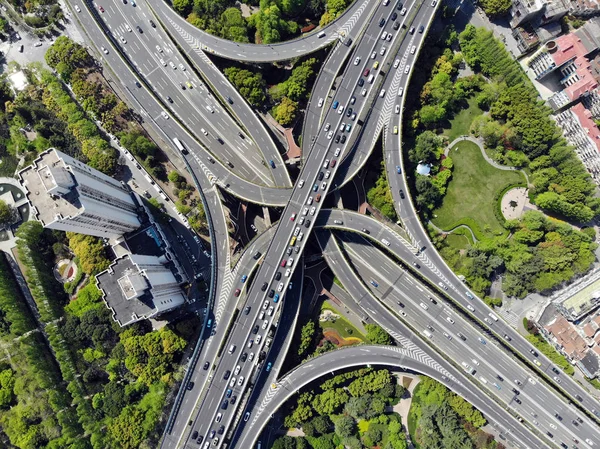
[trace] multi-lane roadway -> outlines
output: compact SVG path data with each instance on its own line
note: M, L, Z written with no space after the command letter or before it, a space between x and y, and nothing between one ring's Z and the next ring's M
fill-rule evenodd
M219 266L215 302L208 333L212 333L202 351L204 363L191 367L193 384L180 411L170 443L174 447L190 439L191 429L185 427L188 416L203 439L208 436L214 447L222 445L231 425L239 423L243 412L236 407L246 398L248 380L260 372L256 362L268 358L280 306L291 287L290 280L301 260L303 249L316 220L343 228L348 217L344 212L327 211L333 223L320 216L321 204L333 186L344 184L364 164L381 130L385 129L386 165L396 204L410 243L395 234L385 246L414 267L463 307L462 312L472 315L504 341L484 346L491 351L507 346L533 362L536 356L551 383L556 374L547 358L531 353L532 347L504 322L491 319L485 305L477 298L466 298L464 288L434 250L410 252L411 246L419 247L428 240L409 199L401 198L400 189L408 193L403 174L394 167L402 165L400 129L403 95L415 60L435 11L435 4L356 1L335 25L293 42L269 46L237 45L192 29L164 4L134 6L115 2L81 9L75 16L97 46L100 55L121 82L124 91L146 122L164 137L164 143L172 145L175 137L185 143L185 157L205 198L215 229L219 230L213 255ZM294 189L277 149L262 123L202 51L213 52L229 58L260 61L288 59L320 48L339 38L350 45L337 44L325 67L348 63L332 95L328 95L337 70L320 75L313 92L306 124L309 137L304 139L304 165ZM260 204L286 206L279 225L271 230L267 248L253 254L257 240L243 258L244 275L231 267L226 223L215 184L243 199ZM437 326L450 336L450 325L468 329L471 341L483 334L458 314L456 318L429 315L421 308L412 310L424 326L435 328L421 333L445 350L455 344L460 351L461 338L438 338ZM569 404L563 418L550 438L563 442L577 433L597 439L597 428L585 417L578 425L575 406ZM502 351L508 362L534 381L522 396L535 405L546 399L558 408L566 403L526 368ZM408 275L395 276L388 260L380 259L381 267L391 267L381 281L387 288L385 298L373 284L372 300L389 311L394 305L388 303L410 287L401 283ZM491 366L476 358L486 378L473 381L483 391L490 390L514 410L527 412L527 406L507 396L500 385L490 388ZM597 406L581 387L567 378L560 387L590 411ZM362 279L381 274L355 259ZM344 242L359 260L365 248L350 241ZM540 428L554 429L544 413ZM387 257L370 247L368 258ZM448 303L444 313L451 315L455 304ZM387 232L373 223L379 238ZM235 310L239 312L231 328L227 329ZM193 71L199 71L210 88ZM168 39L174 38L179 48Z

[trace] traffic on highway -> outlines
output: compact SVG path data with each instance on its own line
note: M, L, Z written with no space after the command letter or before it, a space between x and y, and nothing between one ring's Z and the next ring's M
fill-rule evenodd
M196 358L189 364L161 448L191 448L254 447L269 418L288 397L274 391L282 385L294 385L294 378L317 376L330 370L304 365L280 380L278 375L293 333L302 297L304 252L313 230L329 264L366 316L389 331L401 347L409 344L439 363L427 365L414 360L414 369L440 379L500 422L521 447L591 448L600 443L598 401L526 341L517 331L495 314L456 277L430 243L412 202L403 168L402 121L405 93L430 26L440 5L435 0L357 1L330 25L298 40L271 46L233 43L191 27L164 2L153 4L116 1L104 4L71 2L80 24L92 38L100 59L111 68L146 125L158 134L169 156L191 173L208 211L213 229L211 262L216 268ZM291 178L277 143L261 118L216 67L207 54L254 62L279 61L306 54L329 45L334 47L315 83L305 117L301 163L295 181ZM384 136L384 161L400 225L396 227L363 214L325 207L326 197L351 181L370 157L382 132ZM278 221L256 237L232 264L228 213L223 206L223 192L251 204L282 208ZM387 349L382 351L381 364L395 356ZM351 356L363 361L371 359L358 351ZM273 387L271 402L260 397Z

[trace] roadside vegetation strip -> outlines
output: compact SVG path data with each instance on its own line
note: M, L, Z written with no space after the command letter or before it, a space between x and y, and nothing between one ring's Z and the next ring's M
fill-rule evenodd
M565 357L560 353L549 343L544 339L535 326L535 325L532 321L531 324L527 318L523 318L523 325L529 333L525 338L554 363L564 370L568 374L572 377L575 373L574 368Z

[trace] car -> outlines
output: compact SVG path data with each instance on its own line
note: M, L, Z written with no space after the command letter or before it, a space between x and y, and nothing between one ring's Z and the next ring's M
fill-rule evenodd
M536 352L534 349L530 349L530 353L536 357L538 356L537 350Z
M178 66L182 71L185 71L186 70L185 66L181 63L179 63Z
M170 67L174 70L178 69L177 68L174 62L173 61L169 61L169 63Z
M275 290L271 289L269 292L268 296L269 298L273 298L275 294Z
M268 287L268 283L266 282L264 282L261 287L261 291L264 291L262 292L266 291L267 287Z
M210 362L208 361L206 361L203 366L203 370L208 370L208 369L210 366Z
M379 92L379 97L382 98L385 96L386 91L385 89L381 89L380 94Z
M305 207L302 212L302 215L305 216L308 214L308 209L309 211L308 207Z
M424 31L424 27L425 26L421 25L419 27L419 32L421 35Z
M311 221L307 219L305 222L305 227L308 228L309 228Z
M468 310L470 310L472 312L476 311L475 310L475 309L472 305L468 304L466 305L468 306L466 306Z
M231 375L231 371L229 370L227 370L224 374L223 379L225 380L229 379L230 375Z
M272 362L269 362L266 367L266 372L269 372L271 370L272 366Z
M322 107L324 102L324 99L323 98L319 98L318 103L318 107Z
M429 4L433 7L435 7L437 3L437 2L436 0L432 0L431 4Z
M402 8L401 12L400 10L400 15L404 16L406 14L407 10L407 8Z
M332 107L334 110L338 108L339 104L339 100L338 102L337 100L333 102Z
M373 69L375 69L376 70L379 66L379 61L375 61L375 63L373 65Z
M330 140L333 136L333 131L329 131L329 133L327 135L327 139L329 139Z
M377 53L375 50L373 53L372 51L371 58L371 59L375 59L377 55Z
M384 45L381 49L379 54L382 56L384 56L386 52L387 49Z
M281 281L281 284L280 282L277 288L277 291L280 292L283 290L284 286L284 285Z
M382 17L379 22L379 27L383 27L384 26L386 21L384 17Z
M350 132L352 127L352 124L347 123L345 128L346 130L346 132Z
M342 135L340 141L340 143L344 144L345 143L347 139L346 135Z
M454 324L455 323L453 319L450 317L446 317L446 322L447 320L450 324Z
M398 30L400 28L400 24L399 22L395 22L393 26L393 30Z
M314 184L313 187L313 192L317 192L318 190L318 184Z
M293 213L290 218L290 221L294 221L296 217L296 213Z
M299 182L298 187L301 188L304 186L305 182L302 178Z
M342 132L344 132L345 128L345 123L341 123L339 131Z
M322 182L321 187L322 190L325 190L327 185L327 184L326 182Z
M367 68L363 71L362 76L364 77L368 77L370 73L370 69L368 68Z
M76 12L80 13L81 11L80 7L77 5L75 5L74 8L76 11Z
M274 312L274 307L272 306L270 306L267 313L270 316L272 316Z
M234 295L236 297L238 297L240 295L241 291L239 288L235 290Z
M137 31L141 34L143 34L143 30L139 25L137 26L136 27Z
M399 193L401 199L405 199L405 195L402 189L401 190L400 188Z
M329 170L325 172L325 179L329 179L331 175L331 173Z
M390 19L393 21L395 21L397 18L398 14L395 12L391 15Z
M341 148L336 148L335 153L334 151L334 156L336 156L336 157L340 155L341 151Z
M372 280L370 281L371 285L373 285L374 287L378 287L378 283L376 281Z
M481 337L478 337L478 339L480 343L485 345L487 344L485 340Z
M328 131L329 131L331 126L330 123L327 123L325 126L324 130L327 132Z
M340 141L340 135L337 135L335 139L335 143L339 143Z
M194 385L194 382L189 382L186 387L186 388L188 391L193 389Z
M156 28L156 24L153 22L154 21L150 19L149 22L152 28Z
M394 62L393 66L395 69L398 68L398 67L400 63L400 59L396 59Z
M400 112L400 105L396 105L395 108L395 114L399 114Z
M98 8L102 14L103 12L104 14L105 10L102 6L98 6Z
M367 93L367 89L365 88L363 88L361 92L361 94L364 98L365 97Z
M351 117L353 112L353 110L351 107L347 109L346 114L347 117Z
M404 88L402 87L400 87L398 91L398 97L401 97L403 94Z
M422 302L420 303L420 307L424 309L424 310L428 310L428 306Z
M293 258L289 258L286 265L287 267L291 267L293 265L294 261L294 259Z
M457 334L461 340L466 341L466 338L462 333L458 332Z
M352 96L350 100L350 104L355 104L356 100L356 97L354 96Z
M412 46L410 52L411 54L415 54L416 48L416 46Z
M338 114L343 114L344 108L343 104L342 106L340 106L338 110Z
M169 96L166 97L166 98L169 103L173 103L173 101L171 97Z
M120 36L120 40L123 44L127 44L127 43L126 39L122 36Z
M310 210L310 215L314 216L316 211L316 207L313 206Z
M329 165L330 160L328 159L326 159L323 164L322 166L325 170L326 169L330 166Z
M101 46L101 49L104 54L109 54L109 52L105 47Z

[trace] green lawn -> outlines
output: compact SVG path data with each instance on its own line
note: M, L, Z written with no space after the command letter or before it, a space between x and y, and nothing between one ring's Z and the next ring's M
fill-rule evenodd
M522 174L518 172L499 170L487 163L477 145L468 141L461 141L448 152L454 163L454 171L441 207L434 211L432 220L435 225L445 230L449 230L460 224L468 224L476 233L491 236L495 233L501 233L505 230L494 214L495 205L494 201L495 195L508 185L526 182Z
M483 112L477 105L474 96L467 100L468 107L458 112L452 120L450 120L450 129L444 129L443 135L448 136L450 143L456 138L460 136L469 134L469 130L473 119L483 114Z
M467 249L471 243L470 233L463 228L457 229L457 231L447 235L445 239L446 244L451 247L458 249ZM461 235L464 229L465 233L465 235ZM469 237L466 236L469 235Z
M362 340L363 342L367 342L366 338L356 327L343 317L342 313L334 308L327 305L324 305L320 310L329 310L340 316L333 323L332 321L318 322L319 327L323 330L323 329L328 328L336 330L342 338L356 338Z

